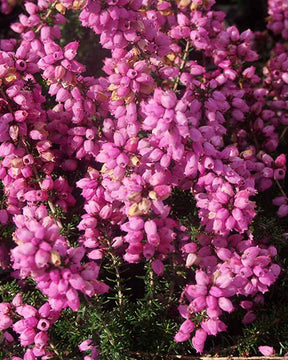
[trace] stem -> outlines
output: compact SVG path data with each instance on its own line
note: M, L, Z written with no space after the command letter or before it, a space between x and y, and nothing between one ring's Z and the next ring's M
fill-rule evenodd
M169 294L167 302L167 307L165 316L166 314L166 317L169 309L169 306L173 299L174 290L175 286L175 282L173 278L170 283ZM173 277L175 276L175 265L176 261L175 257L175 253L173 251L172 256L172 263Z
M59 360L63 360L63 359L60 355L54 344L51 342L49 344L52 350L57 356L59 359Z
M151 303L154 298L155 287L154 274L153 270L150 265L149 268L149 283L151 292L150 293L150 298L149 302Z
M0 90L0 91L3 98L7 101L7 105L10 113L13 114L13 110L10 104L4 91L1 87Z
M190 44L190 40L187 40L186 46L184 52L183 59L182 57L182 62L181 62L179 70L180 70L179 74L176 79L175 83L173 87L173 91L175 92L176 91L179 84L180 78L180 74L181 76L182 70L183 70L186 63L187 58L189 53Z
M115 348L115 345L113 337L111 333L108 329L108 325L107 324L100 316L97 312L96 310L93 314L94 314L99 321L103 326L102 327L103 331L104 331L108 338L108 340L112 347Z
M119 268L119 263L118 259L115 255L113 251L114 250L109 241L107 236L105 243L106 242L108 249L108 253L111 257L113 266L115 270L116 277L116 281L118 296L120 312L121 316L125 315L124 314L123 304L124 302L124 297L122 289L122 281Z
M119 304L121 316L125 315L124 314L123 305L123 298L124 300L121 283L121 278L118 263L117 259L113 253L113 252L110 248L109 254L111 257L113 265L115 270L116 276L117 290L118 294Z
M288 129L288 126L286 126L283 130L279 138L280 141L285 135Z
M287 199L288 198L287 195L284 190L280 183L276 178L275 181L282 195Z
M253 126L252 120L250 120L249 123L249 129L253 137L253 138L255 145L257 154L259 152L260 148L257 137L254 131Z
M35 34L39 33L43 26L45 21L49 18L52 13L52 12L55 7L57 3L57 1L55 1L51 6L51 7L47 12L45 16L42 20L43 22L40 24L39 25L35 31Z

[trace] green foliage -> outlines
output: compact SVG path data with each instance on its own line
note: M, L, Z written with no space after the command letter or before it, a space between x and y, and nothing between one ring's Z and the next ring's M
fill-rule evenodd
M190 343L180 344L174 343L173 338L179 326L179 317L175 303L175 299L180 294L171 294L171 284L168 280L168 274L162 279L154 276L150 265L144 266L143 273L137 280L143 284L145 288L144 296L133 293L133 289L127 290L130 279L126 275L121 281L120 288L117 277L112 260L110 265L105 266L111 287L109 294L91 298L83 297L80 310L76 313L66 309L51 330L50 336L54 347L58 354L59 359L77 360L82 358L78 348L79 343L89 338L99 345L102 360L124 360L141 359L145 357L152 360L164 359L168 353L193 353ZM127 289L119 298L119 290ZM120 269L121 274L123 269Z
M29 303L29 304L38 308L45 302L45 297L40 290L37 289L35 281L30 278L24 281L19 282L19 281L15 279L11 280L10 274L7 273L7 277L1 275L0 282L0 302L11 302L18 293L22 293L23 301L25 303Z

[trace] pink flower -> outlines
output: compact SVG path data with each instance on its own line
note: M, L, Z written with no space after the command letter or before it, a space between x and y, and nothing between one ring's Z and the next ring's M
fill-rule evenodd
M158 259L152 261L151 266L154 272L159 276L163 275L164 273L164 266L162 261Z
M17 307L16 311L17 313L25 318L34 317L37 315L37 309L30 305L26 304Z
M271 356L275 355L275 351L273 347L267 346L259 346L258 349L260 351L262 355L267 356Z
M35 346L39 349L42 349L46 344L49 338L47 333L42 331L41 331L37 333L34 339Z
M170 109L175 107L177 100L176 96L174 92L170 91L170 92L163 93L161 97L161 105L165 108Z
M80 303L77 291L71 288L66 292L66 297L69 305L73 311L77 311L79 309Z
M0 319L0 331L2 331L9 328L13 323L13 320L7 315L1 314Z
M252 311L248 311L245 315L242 320L242 323L245 325L252 323L256 318L256 316L254 312Z
M38 321L37 328L38 330L42 331L46 331L48 330L50 326L50 322L46 319L41 319Z
M92 340L90 339L88 339L84 341L79 344L78 347L80 351L86 351L90 349L92 349L93 345L92 344Z
M229 299L224 297L220 297L218 300L218 304L221 309L225 311L230 313L230 311L231 313L234 309L232 302Z
M207 333L202 329L197 329L193 338L192 339L192 343L195 349L198 353L202 353L203 351L205 342L207 337Z
M21 333L19 337L20 341L20 342L22 346L26 346L30 345L34 343L34 339L36 335L36 333L34 329L32 328L27 328L22 332Z
M33 352L33 350L29 349L25 352L23 360L35 360L36 358Z
M179 330L175 336L174 337L174 341L177 342L182 342L187 341L190 337L190 333L188 332L185 333L185 332Z

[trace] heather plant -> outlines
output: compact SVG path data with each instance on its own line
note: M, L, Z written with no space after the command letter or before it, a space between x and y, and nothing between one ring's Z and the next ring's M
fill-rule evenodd
M202 353L216 335L219 340L231 321L242 322L245 330L265 308L265 296L279 277L286 283L284 255L288 210L286 183L288 64L287 31L288 8L283 1L268 1L267 32L239 31L236 25L225 26L225 13L214 8L215 0L170 1L142 0L39 0L23 2L19 19L10 25L14 35L0 40L0 231L1 300L0 307L1 355L4 360L67 359L134 359L152 355L156 359L175 352L185 354ZM269 327L262 324L264 340L251 336L252 347L267 357L276 353L267 335ZM86 71L85 62L91 63L95 52L98 60ZM8 3L1 1L2 13L9 13ZM282 355L286 345L282 343L277 350ZM242 340L242 353L247 351Z

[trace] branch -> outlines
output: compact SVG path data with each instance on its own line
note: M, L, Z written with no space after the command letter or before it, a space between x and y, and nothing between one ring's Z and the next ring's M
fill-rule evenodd
M173 251L172 256L172 264L173 276L171 280L169 290L169 294L167 302L167 308L165 314L165 318L168 314L169 308L171 301L172 303L174 292L175 286L175 282L174 277L176 273L175 268L176 268L175 265L176 263L175 254Z
M8 109L11 114L13 114L13 110L9 102L3 89L2 88L1 86L0 91L2 96L7 102Z
M187 40L186 46L184 52L184 53L181 64L180 63L179 74L176 79L175 83L173 87L173 91L175 92L176 91L180 80L180 76L182 72L186 63L187 58L189 53L190 44L190 40Z
M280 183L277 179L274 179L282 195L287 199L288 199L287 195L284 190Z
M279 138L280 141L285 135L288 129L288 125L287 127L286 125L282 132Z
M123 298L124 300L121 283L121 278L117 259L113 253L113 249L112 251L111 246L109 243L110 248L108 252L111 257L113 265L115 270L116 276L117 290L118 294L119 304L121 316L125 315L124 314L123 307Z
M37 28L35 31L35 34L39 33L43 26L45 21L50 17L52 13L54 8L56 7L57 1L55 1L51 6L51 7L47 12L45 16L42 20L42 22Z
M97 312L96 310L93 314L94 315L95 315L97 319L98 319L100 324L102 324L102 328L105 334L107 335L108 339L109 342L112 347L115 348L115 345L112 333L108 330L108 326L107 324L101 317ZM86 299L86 296L85 297Z
M154 298L155 287L154 274L153 270L150 264L149 269L149 283L151 292L150 294L150 298L149 302L151 303Z
M59 360L63 360L63 359L60 355L54 344L51 342L49 344L52 350L57 356Z

